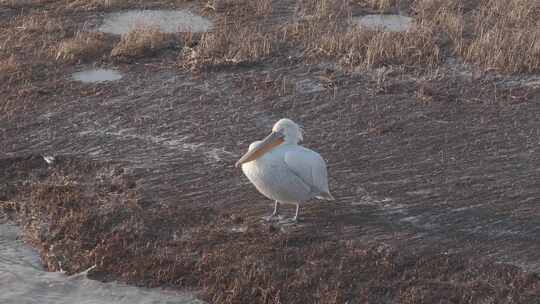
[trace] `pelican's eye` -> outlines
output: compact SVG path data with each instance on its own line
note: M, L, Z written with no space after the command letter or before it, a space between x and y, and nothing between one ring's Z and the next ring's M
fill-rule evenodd
M279 138L284 139L285 137L285 132L284 134L283 130L278 130L274 132L278 137Z

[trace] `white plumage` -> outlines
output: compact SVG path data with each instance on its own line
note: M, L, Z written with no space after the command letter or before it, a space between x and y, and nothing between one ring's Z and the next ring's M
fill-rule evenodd
M279 203L293 204L297 206L296 213L293 220L297 220L299 205L308 201L314 197L333 200L329 190L326 164L322 157L314 151L298 145L298 143L302 138L302 129L290 119L281 119L274 126L270 135L262 141L257 141L251 144L248 152L236 164L242 166L242 171L261 193L276 202L272 217L277 215Z

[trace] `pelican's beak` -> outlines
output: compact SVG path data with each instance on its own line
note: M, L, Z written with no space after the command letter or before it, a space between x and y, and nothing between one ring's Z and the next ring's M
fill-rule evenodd
M245 154L236 162L235 167L238 167L245 163L255 160L269 151L273 148L279 145L284 142L284 134L277 132L273 132L265 138L263 140L257 147L249 151Z

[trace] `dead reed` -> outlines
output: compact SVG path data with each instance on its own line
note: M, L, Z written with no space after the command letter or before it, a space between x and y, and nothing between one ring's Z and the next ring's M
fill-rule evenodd
M466 2L457 0L444 1L426 0L415 1L413 7L419 22L439 32L443 40L449 55L456 56L471 64L476 65L486 70L496 70L504 73L535 72L540 70L540 18L540 2L532 0L487 0Z
M181 64L185 67L196 69L206 66L234 65L258 62L267 58L276 50L278 46L276 33L272 31L263 31L261 27L249 27L243 26L239 23L232 22L216 26L214 31L203 34L197 46L184 48L181 58Z
M478 64L485 69L495 69L500 71L512 73L521 72L535 72L540 71L540 17L540 2L533 0L485 0L479 8L471 17L473 36L462 55L467 62Z
M382 12L387 12L394 8L395 8L399 5L401 1L399 0L357 0L352 2L362 7L368 8Z
M332 1L321 0L313 6L305 6L299 9L299 21L284 28L284 36L293 43L303 48L308 57L315 58L321 57L329 59L335 58L343 65L352 67L356 66L373 67L384 65L425 65L432 66L438 64L442 58L440 42L438 41L436 33L429 28L420 24L415 24L412 30L404 32L386 32L353 26L349 18L351 9L346 5Z
M84 33L78 32L75 37L62 41L57 48L55 56L56 60L62 60L67 62L86 61L95 59L104 53L108 47L105 40L105 35L101 33Z
M66 8L70 9L85 10L102 10L111 8L119 5L128 1L124 0L76 0L72 1L67 1Z
M229 17L235 16L244 18L258 17L262 17L270 15L273 11L272 0L254 0L256 1L248 0L210 0L205 4L205 8L212 10L219 13L225 14Z
M111 56L116 59L127 60L151 56L159 51L171 46L173 42L171 35L161 32L158 27L139 25L129 32L121 36L121 41L111 50Z
M4 82L10 82L9 79L19 79L18 75L22 72L20 63L19 63L14 55L12 55L6 59L0 60L0 81Z

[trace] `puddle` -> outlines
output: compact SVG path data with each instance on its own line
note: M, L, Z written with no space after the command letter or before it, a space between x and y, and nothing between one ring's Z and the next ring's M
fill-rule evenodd
M97 31L119 35L127 33L137 25L142 25L155 26L159 27L162 32L170 33L181 32L207 32L212 26L212 22L204 17L194 14L187 10L130 10L118 13L113 13L106 15L104 21Z
M87 70L75 73L72 76L73 80L80 81L86 83L96 83L110 81L115 81L121 79L122 75L118 71L109 69L94 69L90 70Z
M368 15L356 17L352 17L352 24L376 30L381 30L389 32L401 32L406 31L412 27L413 18L408 17L400 15L388 15Z

